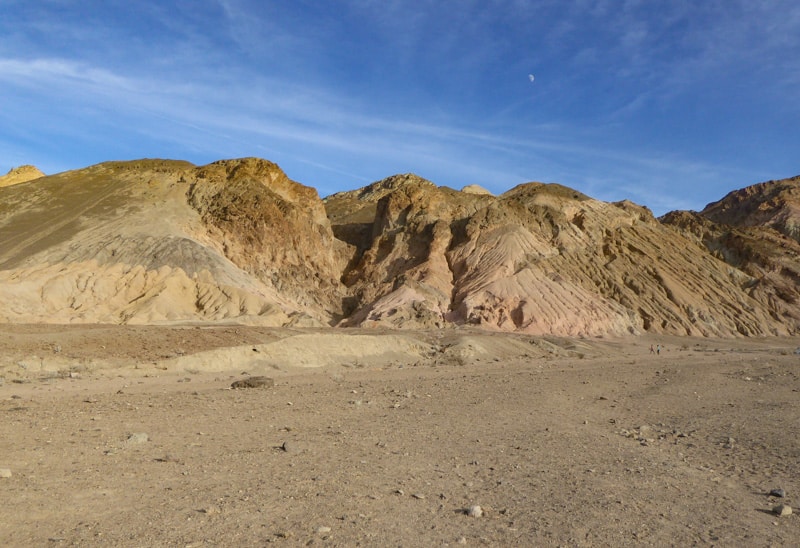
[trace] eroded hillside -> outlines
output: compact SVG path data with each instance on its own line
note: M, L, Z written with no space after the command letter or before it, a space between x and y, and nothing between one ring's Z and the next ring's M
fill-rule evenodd
M218 163L199 168L186 162L151 160L106 163L4 188L0 205L1 246L0 251L0 296L5 304L0 316L4 321L147 323L170 321L234 321L267 325L305 324L327 325L340 302L335 242L316 191L288 180L277 166L263 160L249 159Z
M755 282L753 276L718 259L696 240L657 221L647 209L628 202L604 203L557 184L526 183L498 197L459 193L410 176L386 180L363 191L334 195L326 200L335 232L349 235L357 249L344 279L353 292L356 312L345 321L345 325L380 325L425 327L452 324L477 325L489 329L578 336L635 334L645 332L714 336L786 334L795 330L793 317L774 313L779 303L766 303L746 290Z

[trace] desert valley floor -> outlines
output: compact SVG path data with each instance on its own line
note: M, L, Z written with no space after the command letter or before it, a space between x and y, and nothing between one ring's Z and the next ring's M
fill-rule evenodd
M0 546L436 546L440 545L505 546L790 546L800 539L799 515L776 516L773 507L800 502L800 356L794 353L800 339L764 338L715 340L682 338L556 339L452 329L415 332L277 329L229 326L172 326L168 327L0 325L0 459L3 518L0 522ZM272 377L275 387L233 390L230 383L254 374ZM769 495L773 489L784 489L784 499ZM662 345L661 354L650 353L650 345ZM478 505L483 515L468 515Z

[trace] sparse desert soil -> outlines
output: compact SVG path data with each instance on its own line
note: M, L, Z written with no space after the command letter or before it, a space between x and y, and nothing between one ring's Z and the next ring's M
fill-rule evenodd
M398 546L475 545L508 546L796 546L800 537L799 514L779 518L769 511L780 502L800 507L800 356L793 354L799 339L536 339L455 329L412 333L370 332L373 338L358 339L349 331L183 326L161 327L3 325L0 331L0 466L13 474L0 480L3 505L0 533L1 546ZM303 342L295 362L253 361L246 352L263 357L291 340ZM266 374L276 379L273 389L230 390L230 383L249 374ZM356 358L335 363L336 340ZM365 349L376 337L386 341L385 356ZM467 516L466 508L481 505L482 517ZM767 495L775 487L786 491L784 500ZM650 354L650 343L665 345L660 355ZM316 351L322 367L309 366Z

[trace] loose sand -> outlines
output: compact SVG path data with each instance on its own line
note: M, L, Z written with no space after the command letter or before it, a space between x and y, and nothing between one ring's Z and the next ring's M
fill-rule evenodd
M433 546L437 545L600 546L648 545L790 546L800 539L798 512L783 518L770 513L777 504L800 505L800 359L797 339L728 340L649 338L575 340L522 337L464 330L409 332L295 330L226 326L175 326L165 327L0 325L0 467L12 473L1 481L0 546L262 546L266 544L352 546ZM275 379L274 388L230 390L232 381L263 374ZM475 504L483 509L480 518L466 515ZM650 354L650 343L664 345L660 355ZM768 496L776 487L786 490L786 498Z

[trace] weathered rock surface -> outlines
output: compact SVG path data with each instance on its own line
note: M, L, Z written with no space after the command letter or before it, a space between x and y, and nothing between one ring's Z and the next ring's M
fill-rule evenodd
M470 325L493 330L572 336L592 336L655 333L727 337L796 334L800 325L800 244L796 227L800 201L800 178L764 183L732 193L700 213L674 212L659 220L646 208L628 202L604 203L561 185L528 182L496 197L474 185L457 192L411 174L393 176L355 191L338 193L321 201L315 190L288 179L278 166L263 159L224 160L199 167L186 162L159 160L107 163L46 177L24 169L33 179L0 189L0 322L98 323L231 322L270 326L340 326L418 328Z

